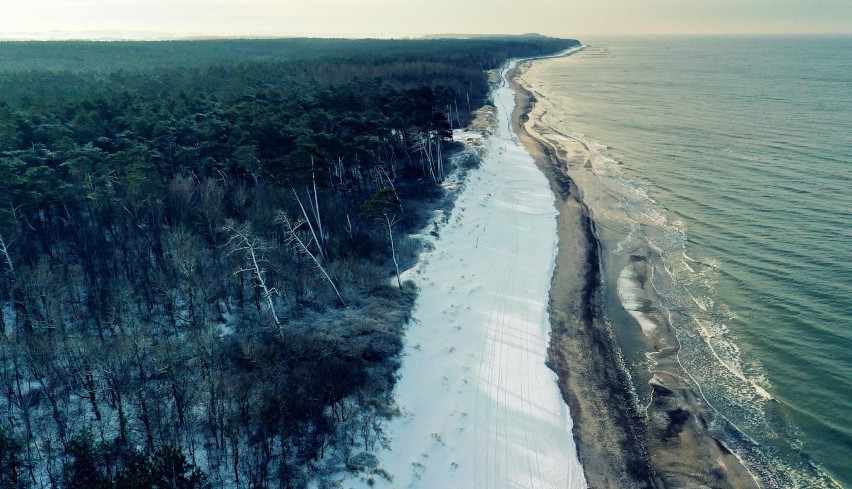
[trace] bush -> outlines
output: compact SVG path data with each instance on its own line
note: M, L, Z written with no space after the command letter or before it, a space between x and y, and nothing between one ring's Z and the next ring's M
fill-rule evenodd
M354 472L366 472L378 468L378 459L374 454L367 452L361 452L352 456L347 462L347 469Z

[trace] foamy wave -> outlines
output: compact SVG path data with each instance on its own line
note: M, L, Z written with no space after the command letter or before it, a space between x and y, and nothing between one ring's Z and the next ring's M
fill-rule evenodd
M751 405L752 416L760 417L761 408L755 405L755 395L764 400L771 400L772 396L761 384L766 377L761 367L755 361L748 369L744 368L741 353L722 320L731 314L727 306L717 304L714 295L719 263L712 259L694 260L686 251L688 239L685 222L681 219L672 217L649 193L647 189L625 174L619 159L611 153L611 149L576 132L569 135L581 141L592 151L592 168L605 192L623 207L625 221L621 227L632 230L616 247L617 252L625 252L634 236L640 238L661 262L665 275L652 282L667 306L676 308L684 316L693 318L706 349L718 365L731 374L715 380L706 365L700 368L703 374L694 375L698 383L714 384L721 379L722 390L748 401L741 405ZM657 327L643 313L635 311L639 305L633 273L628 266L619 278L618 293L623 305L637 321L645 334L651 336ZM682 320L674 320L673 325L676 329L688 327Z
M755 391L759 395L766 400L771 400L772 396L764 389L751 379L747 378L742 368L740 360L740 351L736 344L724 339L727 333L727 327L723 324L718 324L709 325L698 319L695 319L698 329L710 347L710 350L717 362L736 378L750 385Z
M617 280L616 289L621 303L625 310L637 321L642 331L646 336L651 337L656 333L659 327L657 323L644 312L646 299L638 274L633 265L628 265L622 269Z

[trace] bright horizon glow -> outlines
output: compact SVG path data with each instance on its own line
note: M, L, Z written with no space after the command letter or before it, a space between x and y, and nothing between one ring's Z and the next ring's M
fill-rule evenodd
M235 0L0 0L0 38L104 38L157 39L195 37L416 37L429 34L519 34L533 32L559 37L618 35L739 34L852 34L852 0L600 0L594 3L563 0L527 0L521 3L509 0Z

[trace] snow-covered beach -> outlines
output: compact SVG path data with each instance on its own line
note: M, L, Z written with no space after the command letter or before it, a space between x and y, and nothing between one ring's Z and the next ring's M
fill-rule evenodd
M549 343L548 294L557 247L555 195L511 127L516 95L505 78L514 63L502 71L499 86L492 92L497 114L497 126L485 142L485 156L480 168L472 172L452 212L430 250L423 254L417 266L403 275L419 286L420 294L407 335L405 353L395 394L401 415L388 422L389 449L379 453L379 467L392 478L362 476L345 482L343 487L504 488L562 488L586 487L572 434L572 419L558 389L556 375L545 365Z

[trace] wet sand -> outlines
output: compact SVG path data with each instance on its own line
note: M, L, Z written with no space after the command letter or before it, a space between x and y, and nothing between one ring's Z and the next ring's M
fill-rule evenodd
M594 219L584 201L581 189L585 179L593 178L589 150L581 142L556 132L541 121L542 110L537 110L535 94L527 89L520 77L528 66L529 62L520 64L510 76L517 100L513 121L515 131L548 179L555 195L558 218L559 248L551 286L549 311L552 329L548 365L558 374L561 391L575 422L574 435L589 486L595 488L693 487L736 488L761 487L743 465L708 429L713 420L713 413L690 385L677 360L678 342L647 280L650 265L643 250L634 251L623 278L635 282L640 293L627 311L653 337L648 346L652 358L651 404L642 407L636 398L631 375L624 363L614 333L603 319L600 273L600 245L595 233Z

